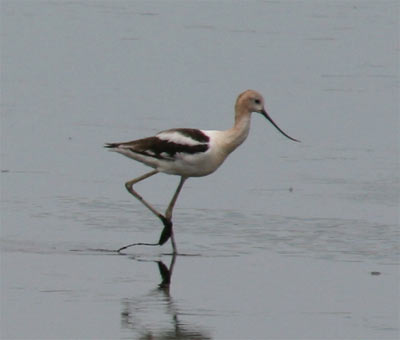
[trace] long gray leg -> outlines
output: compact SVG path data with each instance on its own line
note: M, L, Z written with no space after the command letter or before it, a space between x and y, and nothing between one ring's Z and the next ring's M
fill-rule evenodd
M168 224L165 224L165 227L162 233L160 238L160 242L161 244L167 241L170 236L171 238L171 242L173 250L173 254L177 254L177 248L174 236L171 218L172 220L172 215L173 209L183 185L187 178L188 177L181 177L179 184L166 210L165 215Z
M165 217L169 220L172 218L172 214L174 206L177 200L179 194L182 188L185 181L186 181L187 177L181 177L179 184L167 208L165 213Z
M139 194L133 189L133 185L156 174L160 172L158 170L154 170L150 172L145 174L125 183L125 186L129 193L130 193L142 203L154 214L164 222L164 216L159 212L150 204Z
M172 220L171 222L173 208L177 200L179 194L187 177L181 177L179 184L169 204L164 216L158 211L139 194L133 189L133 185L158 173L159 173L158 169L147 173L132 180L125 183L125 186L128 191L143 204L155 215L163 222L164 228L161 234L160 239L158 243L135 243L122 247L117 251L119 252L129 247L137 245L149 245L153 246L158 245L163 245L171 236L171 241L173 250L173 254L177 254L177 249L172 227Z
M152 171L147 173L132 180L125 183L125 186L129 193L130 193L142 203L154 214L159 218L160 218L164 225L166 220L164 216L159 212L150 204L139 194L133 189L133 185L137 183L158 173L157 169ZM123 250L132 246L142 245L153 246L157 246L161 244L159 243L134 243L127 245L118 249L117 252L121 252Z

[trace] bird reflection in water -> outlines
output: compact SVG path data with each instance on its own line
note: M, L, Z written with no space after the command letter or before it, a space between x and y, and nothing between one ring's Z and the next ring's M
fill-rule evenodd
M161 261L151 261L156 262L162 279L160 284L154 289L144 296L126 299L122 300L121 325L124 330L133 330L138 339L148 340L153 339L166 339L170 340L175 339L207 340L212 338L207 330L202 329L198 326L180 320L180 315L184 314L179 307L174 301L170 294L170 288L171 280L176 259L176 255L172 257L169 267Z

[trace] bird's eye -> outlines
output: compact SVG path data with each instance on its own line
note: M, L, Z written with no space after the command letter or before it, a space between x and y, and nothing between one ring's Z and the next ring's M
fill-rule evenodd
M259 99L255 99L255 103L258 105L262 103L261 102Z

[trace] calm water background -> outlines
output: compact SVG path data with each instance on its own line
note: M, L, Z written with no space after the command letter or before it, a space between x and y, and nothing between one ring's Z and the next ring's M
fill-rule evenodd
M249 1L243 2L139 1L2 1L1 11L1 338L89 338L270 339L395 339L399 337L399 9L397 1ZM170 290L158 290L160 262L170 266L170 247L130 249L124 257L94 249L115 249L129 242L157 240L161 229L160 223L126 191L122 183L147 171L144 166L101 149L104 142L138 139L170 127L229 128L233 120L233 105L238 93L250 87L264 93L269 113L284 130L303 141L300 145L284 138L263 118L254 114L252 130L246 143L230 157L218 172L206 178L188 180L178 203L174 216L179 251L188 255L176 258ZM139 185L139 191L161 209L166 205L179 179L161 174Z

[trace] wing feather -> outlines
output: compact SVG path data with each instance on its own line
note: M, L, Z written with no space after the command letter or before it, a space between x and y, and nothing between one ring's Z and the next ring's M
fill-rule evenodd
M134 158L130 153L137 154L158 159L171 161L174 160L178 153L193 154L205 152L209 149L208 140L209 142L209 137L200 130L192 129L172 129L168 130L162 131L155 136L145 138L128 142L120 143L107 143L105 147L121 153L129 157Z

